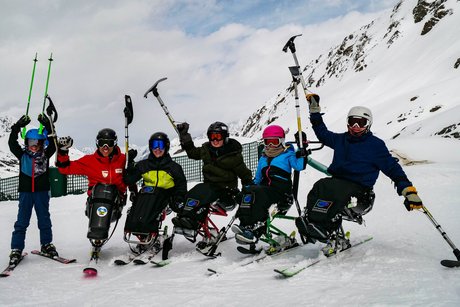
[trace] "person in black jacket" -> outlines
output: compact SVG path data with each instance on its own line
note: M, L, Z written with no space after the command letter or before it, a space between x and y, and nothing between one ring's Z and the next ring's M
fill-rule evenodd
M141 237L140 240L145 240L151 234L155 243L157 240L160 223L164 217L165 209L169 206L172 210L176 211L181 207L184 202L187 191L187 182L182 167L172 159L168 152L170 147L170 142L168 136L162 132L156 132L149 138L149 145L150 153L147 159L134 163L134 159L138 152L131 149L128 153L128 167L123 179L127 185L131 185L142 179L142 187L134 199L126 220L125 228L125 232L146 234L146 237ZM138 247L140 253L144 247L148 247L141 244Z
M229 137L228 126L221 122L214 122L209 127L207 131L208 141L201 145L201 147L195 147L191 136L188 132L189 124L185 123L177 125L180 138L181 146L186 152L189 158L202 161L203 182L196 185L187 193L185 206L172 221L175 227L186 229L197 230L203 223L209 211L210 204L217 200L222 205L231 210L236 206L234 198L238 193L238 178L240 178L243 186L248 185L252 183L252 171L248 169L243 160L242 147L238 141Z
M37 119L45 128L40 134L38 129L29 129L25 136L25 146L21 146L18 141L18 135L22 127L24 127L31 121L28 115L22 116L16 123L12 125L8 143L11 151L20 161L19 188L19 206L17 220L14 225L14 230L12 234L10 260L10 264L17 264L20 260L25 244L26 230L29 225L33 207L35 208L40 234L41 251L51 256L58 256L56 249L52 243L52 228L49 210L50 191L49 170L49 160L56 151L55 145L51 135L47 135L47 131L51 131L51 124L48 118L41 113Z

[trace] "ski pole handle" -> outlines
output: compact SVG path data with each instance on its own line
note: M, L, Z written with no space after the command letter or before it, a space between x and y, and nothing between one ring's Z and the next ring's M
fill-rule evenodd
M48 94L49 78L50 80L51 65L53 60L52 56L52 52L49 59L49 63L47 77L45 88L44 98L43 102L42 111L43 114L45 111L45 107ZM43 126L41 123L39 129L39 134L42 134L43 132Z
M34 80L36 66L37 58L37 52L35 55L33 67L32 74L29 91L28 100L26 110L26 114L24 115L28 115L30 104L31 97ZM24 140L26 132L26 127L23 127L22 134L21 132L21 136Z

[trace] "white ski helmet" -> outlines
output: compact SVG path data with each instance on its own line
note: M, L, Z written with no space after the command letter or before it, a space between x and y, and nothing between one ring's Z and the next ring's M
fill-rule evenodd
M350 127L349 120L351 118L363 118L367 120L367 121L366 125L359 125L363 128L367 129L358 135L360 135L368 132L373 122L373 118L371 110L369 108L361 106L355 106L350 109L348 113L347 120L347 125L350 131Z

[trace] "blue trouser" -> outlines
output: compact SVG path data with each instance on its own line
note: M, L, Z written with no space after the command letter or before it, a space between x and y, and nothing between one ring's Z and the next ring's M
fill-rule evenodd
M38 227L40 231L40 241L41 245L47 244L52 242L52 227L49 210L49 202L50 198L49 191L41 191L37 192L19 192L19 209L16 223L14 225L14 230L12 234L11 247L13 249L18 249L23 250L25 245L25 239L27 227L29 226L32 213L32 208L35 208L35 210L38 222Z

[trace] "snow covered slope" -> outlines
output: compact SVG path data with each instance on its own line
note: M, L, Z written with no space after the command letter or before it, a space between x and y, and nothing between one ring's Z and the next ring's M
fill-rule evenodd
M211 261L194 250L194 245L181 237L176 237L174 247L170 254L172 263L166 267L136 266L115 267L112 263L114 257L127 253L129 247L122 240L123 217L111 240L103 249L99 276L93 279L84 279L81 272L89 258L89 243L86 238L87 220L83 213L85 195L54 198L50 201L55 243L61 255L77 258L78 263L65 265L34 255L28 255L9 278L0 279L0 305L7 306L255 306L456 306L460 304L459 269L448 269L438 264L441 259L455 259L451 249L422 212L406 212L401 197L397 196L389 179L382 175L375 186L377 196L374 208L365 218L366 226L344 222L345 230L351 230L351 240L372 236L373 240L335 258L326 260L290 279L278 278L273 269L284 268L297 261L311 262L325 257L318 252L322 244L307 245L289 254L241 267L249 259L238 253L234 239L221 244L222 257ZM449 153L460 151L458 141L428 138L408 145L408 156L416 156L422 149L433 158L432 163L405 167L406 172L416 185L425 204L453 241L460 247L460 216L456 198L460 176L460 158ZM17 212L17 202L0 202L0 265L7 265L11 233ZM314 181L323 175L309 168L302 172L299 196L301 204L305 204L306 196ZM39 237L34 214L26 239L26 252L39 247ZM276 223L283 229L290 232L295 229L293 221ZM207 267L217 269L223 273L217 276L208 276ZM214 217L217 226L224 226L228 219L223 217ZM172 228L171 214L164 223ZM291 208L289 214L296 215L296 208Z
M305 66L301 50L297 49L296 53L301 65L304 69L303 74L309 90L320 95L322 108L331 129L335 131L345 131L345 115L352 106L363 105L371 108L374 114L373 132L383 138L399 138L432 136L437 137L460 138L460 101L457 94L457 89L460 82L460 23L460 2L455 0L420 1L414 0L405 0L396 5L393 10L345 37L342 42L328 52L311 61ZM263 128L268 124L274 122L288 128L293 132L297 131L293 92L289 84L292 79L286 79L286 89L252 114L245 123L241 131L241 135L250 136L259 136ZM300 99L304 127L310 125L306 123L308 116L306 102L302 93ZM308 39L300 36L297 40Z

